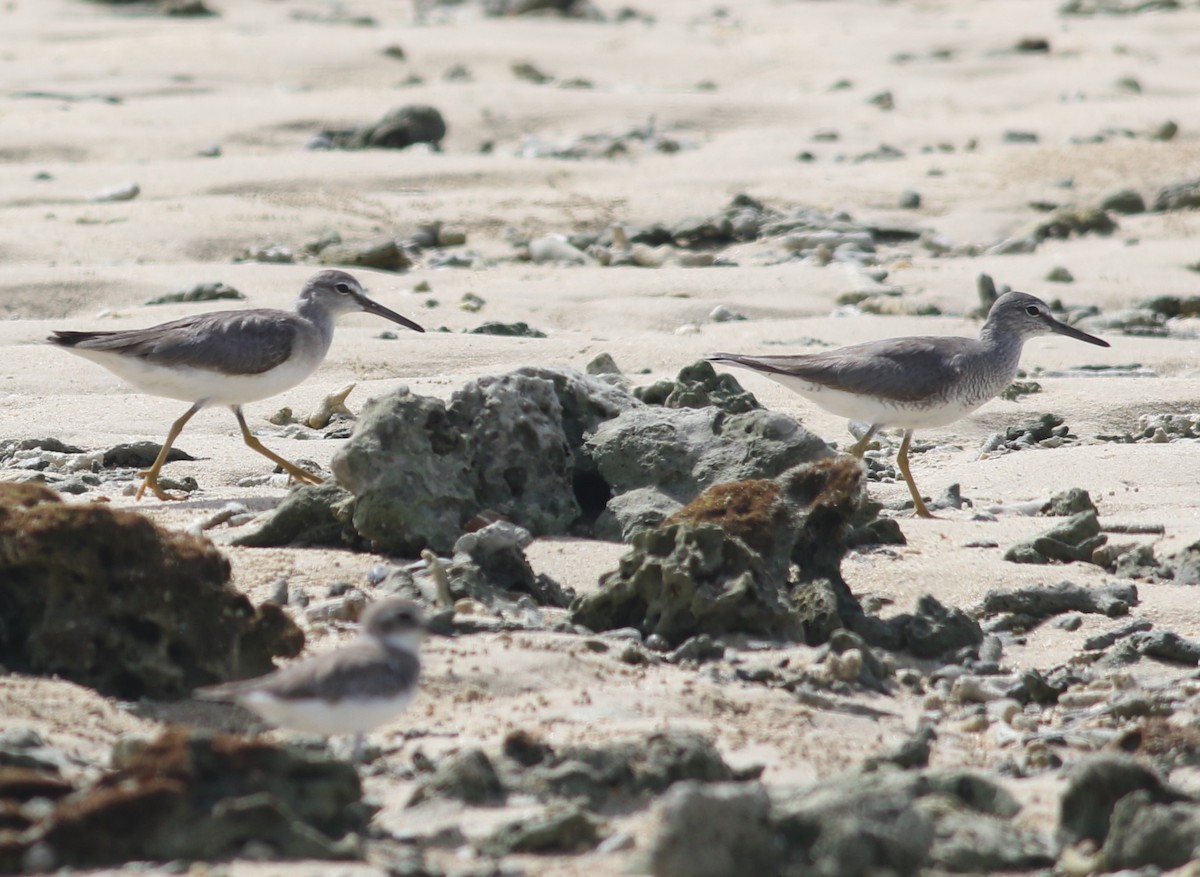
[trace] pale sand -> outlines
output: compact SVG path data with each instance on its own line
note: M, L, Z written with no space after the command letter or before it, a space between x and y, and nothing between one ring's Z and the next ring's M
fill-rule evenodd
M409 4L356 0L348 11L376 15L377 29L300 22L290 12L327 10L327 3L224 2L220 19L166 20L68 0L14 0L0 9L0 263L0 345L0 438L52 436L93 449L132 439L161 439L184 405L134 393L104 370L38 343L51 329L139 327L215 306L142 306L149 297L217 278L246 292L251 306L287 306L314 265L231 264L243 246L279 242L297 249L332 226L348 240L370 240L436 219L467 231L469 248L492 257L511 254L507 230L527 235L710 215L742 191L784 209L800 204L930 228L958 243L993 243L1038 221L1029 200L1092 204L1112 188L1135 186L1149 199L1159 186L1193 177L1200 166L1194 34L1200 12L1064 20L1050 3L739 2L720 20L689 0L650 2L657 25L478 19L467 6L447 24L412 25ZM892 271L908 302L938 304L948 317L831 317L836 296L854 287L843 268L757 264L773 243L735 246L735 270L557 268L507 261L480 271L356 272L383 303L441 332L378 340L385 323L365 317L345 319L323 368L302 386L247 410L254 429L283 404L305 413L328 393L356 380L351 407L400 386L444 398L471 378L529 364L581 367L603 350L640 381L671 375L709 350L783 351L776 343L814 337L836 345L901 334L973 334L978 273L1033 293L1113 310L1157 294L1194 295L1200 213L1122 216L1116 235L1045 243L1032 255L937 259L911 244L911 262ZM496 746L509 728L528 728L555 742L598 741L669 725L705 730L734 764L763 762L771 784L829 776L903 740L921 711L917 698L865 699L895 715L879 722L802 707L783 692L712 682L705 673L668 667L632 669L567 637L527 634L430 642L425 695L383 735L389 763L404 765L417 745L431 755L470 745ZM1026 345L1025 367L1142 363L1158 378L1040 379L1045 391L1016 403L995 400L969 419L917 436L938 446L913 458L916 481L932 496L956 481L977 506L1031 500L1076 485L1092 492L1105 522L1166 524L1160 555L1200 539L1194 480L1200 444L1096 444L975 459L985 436L1043 410L1063 414L1077 436L1133 431L1139 414L1198 409L1193 342L1112 336L1106 351L1053 336ZM1099 567L1018 567L1001 560L1003 547L1046 528L1048 521L1009 515L981 524L963 510L933 521L901 520L909 546L847 558L843 572L856 593L887 598L902 612L927 591L949 605L972 606L988 588L1031 582L1105 582ZM168 466L170 476L195 475L203 490L186 502L137 506L157 522L177 528L234 498L266 508L285 488L237 488L238 479L266 472L266 461L243 446L230 413L219 409L198 414L177 443L200 460ZM0 716L36 727L65 749L100 760L118 734L159 728L67 683L0 678ZM444 151L310 152L302 144L323 125L367 123L406 102L436 105L450 124ZM239 587L261 601L280 575L317 596L338 579L360 584L377 557L326 551L228 549ZM553 139L640 125L653 116L662 131L698 141L700 149L626 160L549 161L514 157L523 133ZM535 566L578 590L589 590L622 552L619 546L550 538L530 549ZM1004 656L1010 667L1053 667L1114 621L1091 615L1074 634L1046 625ZM1144 585L1135 615L1188 637L1200 634L1189 588ZM845 424L766 380L738 373L747 388L829 440L846 444ZM993 767L1004 755L987 737L946 730L935 748L934 763ZM1056 817L1055 778L1005 782L1029 805L1020 819L1044 827ZM586 860L522 858L532 873L621 873L637 851ZM1100 145L1070 145L1067 139L1117 125L1141 133L1172 117L1183 129L1171 143L1114 138ZM404 782L372 779L386 827L411 826ZM551 337L527 341L457 334L486 320L524 320ZM521 59L557 76L593 79L594 91L530 85L508 72ZM327 463L336 444L271 439L274 450ZM129 203L89 204L86 195L132 179L143 193ZM121 105L17 97L31 90L122 96ZM884 143L907 153L899 161L834 162ZM1025 35L1049 38L1052 55L1016 55L1010 48ZM460 61L475 73L472 83L443 82L441 72ZM707 323L718 303L749 316L747 322ZM1036 130L1040 144L1002 144L1007 129ZM903 189L923 194L919 211L893 209ZM895 94L896 110L880 111L867 98L886 88ZM906 497L903 483L871 486L885 502ZM1074 285L1043 282L1054 265L1070 267ZM468 291L488 302L479 315L456 307ZM644 842L652 823L636 817L621 823ZM1122 92L1118 77L1136 76L1144 92ZM811 143L813 132L836 129L838 143ZM386 59L382 48L401 44L409 61ZM215 160L195 153L214 141L225 153ZM998 541L1000 550L962 547L977 538ZM469 835L499 816L474 813ZM1162 669L1143 663L1133 675L1153 679ZM431 735L407 744L397 734L411 730ZM211 537L223 546L236 532L217 529ZM396 87L412 71L426 84ZM947 142L954 153L920 151Z

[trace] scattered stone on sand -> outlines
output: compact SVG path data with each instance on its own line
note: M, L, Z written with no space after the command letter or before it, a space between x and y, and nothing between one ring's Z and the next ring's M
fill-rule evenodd
M486 15L494 16L555 15L568 18L579 18L597 21L606 20L603 12L590 0L483 0L482 7Z
M742 778L725 763L716 749L705 737L686 731L664 731L637 738L616 740L596 746L578 745L554 747L526 731L513 731L506 737L502 752L491 756L476 747L445 758L428 777L419 782L407 805L411 808L448 799L474 805L497 805L516 793L544 803L575 801L592 813L611 812L614 807L638 809L676 783L686 781L713 783Z
M633 391L636 398L649 405L658 405L668 408L702 408L713 406L729 414L740 414L763 407L751 392L746 391L734 377L727 373L717 373L710 362L702 360L682 368L674 380L663 379L647 386L637 388Z
M1045 413L1033 417L1020 424L1006 428L1005 433L994 433L988 437L979 451L980 455L991 455L1034 448L1056 448L1078 443L1081 439L1072 433L1061 415ZM1017 395L1011 386L1004 394L1011 396ZM1040 391L1040 386L1035 383L1036 390L1027 390L1031 392Z
M1051 216L1037 224L1029 234L1038 243L1047 239L1062 239L1089 234L1111 235L1119 226L1106 211L1098 207L1072 207L1057 209Z
M957 607L947 607L931 595L926 594L919 598L913 613L899 615L891 621L891 626L899 632L902 646L918 658L944 658L964 648L977 647L984 641L981 626L965 612Z
M146 305L155 305L172 303L199 302L222 300L244 300L245 296L237 289L228 285L221 281L211 281L198 283L189 288L162 295L147 301Z
M162 445L151 440L117 444L104 451L102 460L104 467L145 469L152 465L161 451ZM166 462L192 461L196 459L185 451L173 446L168 453Z
M1188 413L1157 413L1140 415L1133 435L1136 440L1163 443L1177 440L1200 438L1200 412L1190 412Z
M319 407L304 419L304 423L312 429L324 429L335 416L353 419L354 415L346 405L346 400L357 384L352 383L333 393L326 395Z
M574 160L591 159L626 159L648 153L671 154L698 148L700 143L687 136L661 133L653 119L645 124L623 130L591 132L553 141L531 134L523 138L517 153L521 158L545 158Z
M1153 631L1134 634L1130 639L1132 646L1144 656L1187 666L1197 666L1200 662L1200 642L1186 638L1169 631Z
M421 781L410 798L407 806L412 807L433 799L449 799L473 805L483 805L503 803L507 792L491 760L481 749L471 748L450 757L438 765L436 771L429 777Z
M210 861L243 856L253 850L274 859L346 859L362 857L361 835L373 810L361 800L361 785L353 765L259 741L195 731L169 730L153 741L126 752L114 752L114 771L77 790L40 774L26 782L27 793L16 801L28 805L40 797L47 805L20 809L33 818L22 832L0 841L0 870L9 872L121 866L127 862ZM0 768L0 794L11 807L15 787L8 781L14 768Z
M493 608L504 599L512 600L511 594L529 594L538 605L566 608L575 597L574 591L564 588L544 574L535 574L523 553L533 538L528 530L506 521L497 521L481 529L466 533L459 538L454 547L454 561L447 571L452 595L456 599L468 597Z
M547 338L546 333L531 327L523 321L508 323L496 321L489 321L469 330L469 334L488 335L506 337L529 338Z
M1154 212L1160 212L1195 209L1200 207L1200 178L1167 185L1160 189L1153 200L1150 209Z
M480 852L490 856L502 856L516 853L539 854L576 854L593 849L602 839L604 821L575 802L555 802L546 807L542 812L505 823L479 844Z
M1098 206L1103 210L1125 215L1134 215L1144 213L1147 208L1145 200L1137 190L1129 188L1123 188L1109 193L1101 199Z
M392 238L385 238L369 243L334 243L321 249L318 258L321 264L339 266L369 268L397 273L405 271L413 266L413 261L396 240Z
M238 534L232 541L232 545L244 547L361 547L361 541L350 522L354 499L350 493L332 481L317 485L303 485L292 490L276 508L262 517L246 532Z
M513 61L510 66L510 70L514 77L538 85L546 84L554 80L553 76L544 72L531 62L527 61Z
M1100 14L1117 15L1130 15L1180 10L1184 5L1178 0L1065 0L1058 9L1060 15L1068 15L1091 16Z
M1015 563L1040 564L1081 562L1092 563L1094 552L1108 541L1102 532L1095 510L1087 510L1074 515L1032 539L1012 546L1005 553L1005 559Z
M252 262L274 264L289 264L296 261L295 253L290 246L277 243L251 245L241 250L234 258L234 262Z
M426 143L437 151L447 132L447 126L440 112L432 106L415 104L397 108L389 112L377 123L350 129L327 129L318 134L317 141L325 148L354 150L372 148L403 149L415 144Z
M1088 492L1082 488L1074 487L1055 494L1040 508L1039 514L1043 516L1068 517L1088 511L1097 512L1096 507Z
M529 260L537 264L553 263L562 264L583 264L588 261L586 255L562 235L556 234L548 234L531 239L526 246Z
M140 195L140 186L135 182L127 182L109 187L98 191L89 196L88 200L98 203L131 201Z
M1038 585L1006 590L991 590L984 596L981 608L984 615L988 617L1003 615L1001 619L990 622L988 626L990 630L1029 630L1051 616L1072 612L1104 615L1111 618L1124 616L1139 603L1137 589L1133 584L1117 583L1087 587L1065 581L1052 585Z
M138 513L96 505L66 505L53 491L33 485L0 484L0 540L5 546L0 588L0 662L14 671L61 676L123 699L181 697L200 685L261 674L271 670L273 656L293 657L303 648L304 636L277 605L256 606L230 585L230 564L209 542L159 528Z

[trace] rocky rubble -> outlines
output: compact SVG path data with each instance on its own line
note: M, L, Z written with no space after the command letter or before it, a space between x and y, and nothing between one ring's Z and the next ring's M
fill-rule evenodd
M304 635L278 606L266 603L256 607L230 584L230 564L209 542L159 528L137 513L95 505L66 505L53 491L33 485L0 483L0 661L11 670L64 677L118 698L179 698L201 685L268 672L275 656L292 657L303 648Z
M51 774L25 768L0 767L0 804L10 816L0 834L0 873L45 872L67 867L90 868L121 865L129 861L216 860L249 855L279 859L347 859L361 856L361 837L373 810L361 800L360 780L352 766L329 758L229 736L171 730L154 740L114 752L114 769L96 781L77 788Z

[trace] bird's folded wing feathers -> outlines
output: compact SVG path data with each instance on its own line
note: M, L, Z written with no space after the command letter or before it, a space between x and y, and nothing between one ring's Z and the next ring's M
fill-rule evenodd
M918 401L939 397L962 371L962 352L945 342L970 340L939 337L907 337L856 345L831 351L800 355L750 356L735 354L714 354L710 359L736 363L768 375L790 376L836 390L865 395L879 395L903 401Z
M417 684L421 664L417 655L405 652L387 654L387 664L380 663L381 656L388 653L370 643L357 643L335 652L324 653L281 669L267 676L197 689L194 693L197 698L209 700L235 700L252 692L263 690L283 699L302 699L326 696L335 689L342 698L388 697Z
M62 347L111 352L141 358L154 365L173 367L184 366L229 374L258 374L278 366L288 358L296 338L297 328L292 319L279 319L284 312L248 308L244 311L226 311L192 316L144 329L110 332L82 332L56 331L50 340Z

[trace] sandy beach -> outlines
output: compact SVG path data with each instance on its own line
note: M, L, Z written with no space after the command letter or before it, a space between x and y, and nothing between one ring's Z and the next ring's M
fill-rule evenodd
M1102 321L1155 297L1195 297L1200 214L1191 208L1108 213L1115 230L1040 239L1028 252L1003 251L1059 209L1093 207L1118 190L1133 189L1150 205L1161 188L1194 180L1200 163L1196 117L1200 6L1132 14L1069 15L1044 0L999 3L753 0L722 6L657 0L618 20L618 4L598 3L603 21L544 15L487 17L478 3L410 4L379 0L211 2L213 17L171 18L146 5L56 0L11 0L0 9L0 440L53 438L91 451L134 440L161 441L186 404L140 394L106 371L43 342L51 330L136 328L225 306L287 307L321 262L304 248L333 230L349 245L404 239L433 223L465 234L465 244L422 250L402 273L348 266L377 300L428 328L418 336L362 314L344 318L322 367L299 387L245 408L252 429L278 453L328 466L341 442L289 440L267 419L285 405L302 414L351 382L350 409L401 388L444 399L473 379L529 365L580 369L607 352L635 386L670 377L713 350L795 354L898 335L976 335L979 275L1060 303L1109 349L1050 334L1028 342L1021 363L1040 393L991 402L956 424L919 433L911 464L919 486L934 498L956 483L972 505L923 521L900 509L909 492L899 479L867 486L899 521L908 544L848 552L841 573L859 601L877 601L882 616L910 611L921 594L971 612L988 591L1064 581L1098 589L1121 578L1096 564L1015 565L1003 551L1054 523L1010 509L1077 486L1090 493L1103 524L1163 531L1109 540L1147 545L1164 558L1200 540L1196 439L1117 442L1097 437L1140 434L1140 416L1197 412L1196 316L1168 320L1150 334ZM768 790L832 778L905 741L930 709L924 694L853 691L845 699L883 711L876 718L823 709L702 664L627 665L575 635L532 631L430 640L418 703L372 738L383 752L363 773L381 831L416 837L461 824L464 849L532 801L505 808L404 808L416 782L414 753L437 760L524 729L554 745L597 744L669 728L701 732L735 769L761 763ZM803 257L772 236L691 248L716 255L714 267L681 266L682 246L657 245L658 267L533 261L527 244L548 235L600 235L612 226L672 228L722 212L741 194L782 213L805 207L879 230L871 262ZM197 459L168 465L165 473L200 485L181 502L140 501L118 484L68 502L107 501L179 530L234 501L265 512L288 494L284 476L243 485L270 465L243 445L231 413L218 407L197 414L176 444ZM129 706L67 681L0 674L0 725L33 729L82 764L103 765L119 737L156 735L165 725L152 715L188 722L187 704ZM241 527L216 526L205 533L232 562L234 585L259 603L283 581L317 600L341 582L365 589L373 566L415 560L337 550L233 547ZM1073 628L1048 622L1005 642L1005 668L1044 671L1073 662L1086 638L1134 620L1200 639L1192 587L1142 581L1129 619L1084 613ZM930 765L987 771L1021 802L1015 824L1048 832L1057 821L1063 771L1000 777L1021 742L972 727L945 704ZM508 856L516 874L644 874L659 812L651 806L608 819L627 841L585 855ZM308 149L320 131L372 124L394 107L435 106L448 127L440 149ZM584 595L627 551L626 545L556 535L537 539L526 551L533 568ZM735 374L760 401L844 449L852 439L844 421L756 374ZM1059 414L1079 441L1003 454L980 453L988 437L1045 412ZM242 291L245 301L147 305L154 297L216 280ZM1124 670L1136 686L1170 686L1195 668L1148 659ZM622 142L615 156L539 157L598 133ZM425 855L448 875L483 867L479 855L438 847ZM295 611L312 651L334 647L352 628L314 624ZM811 662L816 649L793 644L769 653L741 652L747 663ZM309 873L324 866L234 861L228 874ZM467 334L485 321L525 322L545 338ZM285 264L238 259L245 251L275 245L293 254ZM1171 782L1198 795L1200 774L1182 767ZM131 200L92 200L130 182L139 188ZM379 862L338 864L339 873L381 873ZM541 84L513 73L521 61L546 75ZM1059 754L1069 764L1088 748L1066 745ZM1066 268L1072 282L1046 280L1054 268ZM745 319L714 320L717 307Z

